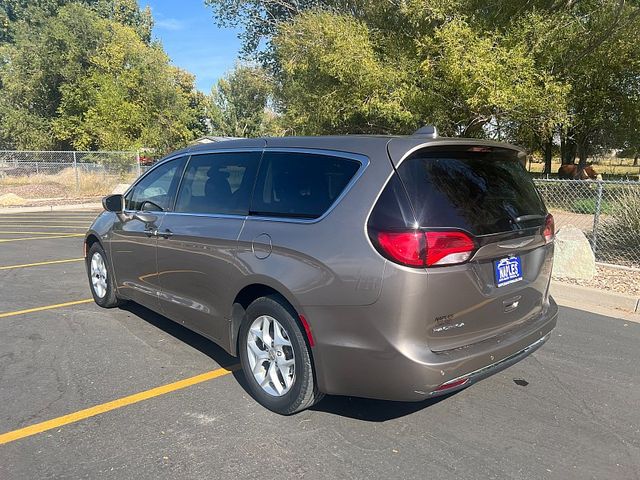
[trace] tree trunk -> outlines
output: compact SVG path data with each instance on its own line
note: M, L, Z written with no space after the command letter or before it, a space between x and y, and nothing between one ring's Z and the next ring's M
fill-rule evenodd
M578 165L577 173L579 178L581 178L583 172L587 165L588 151L587 141L579 141L577 145L577 151L579 160Z
M463 132L462 136L467 137L476 137L482 130L485 124L489 122L490 118L484 117L476 117L471 120L467 125Z
M561 161L562 165L571 164L575 164L576 150L576 145L574 140L568 137L568 133L564 131L561 135Z
M543 173L547 174L551 174L552 162L553 146L552 139L550 138L543 144L544 160L544 169Z

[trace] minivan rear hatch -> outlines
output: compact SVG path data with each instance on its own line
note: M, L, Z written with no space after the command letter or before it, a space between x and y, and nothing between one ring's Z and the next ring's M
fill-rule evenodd
M468 345L516 328L541 314L545 304L552 264L548 217L546 208L522 162L523 152L509 146L461 143L441 144L418 149L401 161L393 158L393 148L390 154L413 211L414 227L428 235L433 232L462 232L473 240L475 247L470 259L458 265L436 265L426 267L423 302L427 324L427 343L433 351L443 351Z

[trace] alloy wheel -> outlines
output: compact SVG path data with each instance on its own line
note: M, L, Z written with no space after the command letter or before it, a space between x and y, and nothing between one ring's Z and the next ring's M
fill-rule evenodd
M90 269L92 286L95 293L99 298L103 298L107 292L107 271L103 256L99 252L95 252L91 258Z
M283 396L291 389L295 380L295 356L288 332L275 318L263 314L252 323L247 336L247 355L250 368L257 383L268 394L274 396Z

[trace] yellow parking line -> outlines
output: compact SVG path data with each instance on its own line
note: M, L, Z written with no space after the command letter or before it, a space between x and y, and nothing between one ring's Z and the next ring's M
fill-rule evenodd
M235 365L228 368L221 368L185 379L121 398L49 420L2 434L0 434L0 445L15 441L30 436L63 426L133 404L182 389L232 373L239 366Z
M0 318L5 318L10 317L47 310L60 308L93 302L95 300L91 299L86 299L56 304L32 308L10 312L0 313Z
M82 237L85 235L79 233L77 234L53 235L37 237L28 237L18 238L4 239L0 239L0 243L5 243L10 242L30 240L41 240L61 238Z
M83 258L74 258L70 259L47 261L25 264L21 264L5 266L0 266L0 270L5 270L23 268L40 266L45 265L68 263L82 261L85 259Z

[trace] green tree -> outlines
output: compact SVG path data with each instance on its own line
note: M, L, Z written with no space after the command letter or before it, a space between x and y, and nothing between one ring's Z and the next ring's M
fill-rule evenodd
M193 77L178 69L169 65L169 59L158 46L147 46L134 30L122 24L101 20L100 23L105 30L103 41L91 57L88 72L75 82L66 83L62 88L63 95L53 125L54 134L60 141L70 142L76 149L97 149L120 150L144 146L154 148L160 152L167 152L176 146L184 144L202 131L197 125L197 103L192 103Z
M26 23L33 27L39 26L50 17L55 17L61 8L70 4L79 4L90 8L103 18L112 20L125 25L132 27L146 43L150 43L153 20L150 8L140 9L136 0L0 0L0 43L12 41L15 29L19 23Z
M274 40L276 58L281 68L278 75L279 85L278 96L279 104L285 115L285 123L291 131L300 134L354 133L405 131L416 123L415 117L403 101L409 96L406 72L385 61L376 54L376 46L367 26L351 17L323 12L306 12L296 17L292 22L283 24Z
M277 81L278 105L284 112L287 124L302 132L361 131L384 131L405 132L419 123L436 122L446 133L493 137L522 143L543 153L549 170L553 153L559 149L565 162L573 162L578 156L582 167L590 154L607 147L633 145L637 129L629 118L638 102L640 7L637 0L583 0L579 1L533 0L527 2L467 0L394 0L382 2L370 0L206 0L219 24L243 28L244 55L260 59ZM370 107L378 98L388 102L389 110L382 117ZM363 102L361 91L364 84L373 89ZM347 48L336 39L339 35L354 43ZM342 28L341 23L352 25L353 30ZM375 82L382 77L384 88ZM329 60L336 61L332 72Z
M497 32L478 33L464 20L454 19L438 27L432 36L427 35L421 40L420 57L422 62L418 78L423 89L429 97L425 102L428 109L437 112L436 122L448 133L469 136L501 135L499 128L516 124L526 124L535 131L549 132L554 124L564 120L566 105L564 99L570 89L545 71L539 71L526 45L514 42Z
M273 91L273 85L265 71L260 67L248 65L238 65L234 70L218 81L212 92L210 104L210 114L212 130L214 134L222 136L243 137L252 137L277 133L277 119L268 110Z
M638 92L640 88L640 50L636 35L640 28L640 9L637 2L620 0L586 0L579 2L556 2L539 0L523 12L513 11L513 3L500 0L495 11L501 14L485 16L485 23L492 25L502 25L510 30L510 35L523 41L529 46L540 70L550 72L562 82L571 86L567 99L568 120L557 126L556 132L561 144L561 155L563 163L573 163L578 156L581 168L585 165L589 156L604 148L611 148L615 142L629 143L635 134L633 128L626 129L626 134L620 131L620 125L632 123L627 116L638 102Z
M49 149L129 149L143 146L155 148L158 153L167 152L206 132L205 97L194 89L194 76L172 66L159 43L150 44L144 31L151 24L138 9L136 2L115 0L88 6L80 2L72 2L59 8L50 16L42 10L32 10L42 21L30 16L28 22L18 19L12 27L13 36L10 42L0 43L0 54L4 60L0 67L0 143L4 148ZM111 13L100 10L109 6Z
M296 15L309 8L318 7L327 3L315 0L205 0L205 4L212 8L219 27L235 27L242 26L245 30L240 34L243 41L243 52L246 56L256 52L262 40L269 40L275 35L277 27L281 22L290 20Z
M69 146L55 142L51 129L51 122L55 117L61 98L61 88L63 84L76 81L84 76L90 65L89 57L99 44L101 34L95 13L80 5L70 5L60 10L60 14L46 22L41 22L39 28L32 28L32 24L20 22L15 26L13 42L0 45L0 54L4 60L0 67L0 86L2 90L0 97L0 140L5 147L22 148L63 148ZM31 18L31 22L36 22L37 18Z
M551 75L538 72L524 45L502 46L505 41L499 33L479 35L462 18L435 24L435 28L419 35L415 31L410 42L387 37L349 16L319 11L308 11L281 25L273 43L279 74L279 100L287 122L295 131L306 133L409 133L425 123L436 123L444 133L452 135L485 136L501 123L528 122L535 128L543 130L564 119L564 97L568 88L555 81ZM392 43L395 48L390 51L386 47Z
M137 0L94 0L89 3L95 4L94 8L102 18L109 19L114 21L122 25L128 26L134 29L143 42L149 44L151 41L151 35L153 24L153 19L150 7L146 6L143 10L140 10Z

